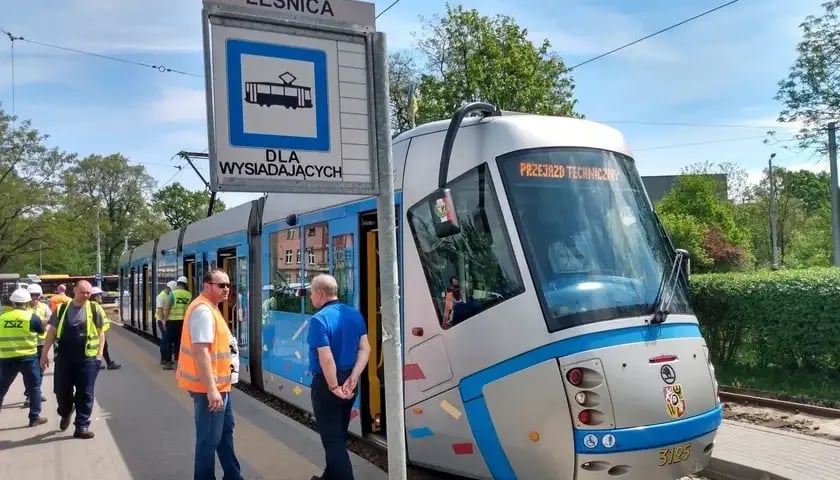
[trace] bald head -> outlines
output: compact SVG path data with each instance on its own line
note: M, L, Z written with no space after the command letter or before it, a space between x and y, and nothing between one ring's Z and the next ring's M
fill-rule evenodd
M59 294L64 294L66 291L66 285L62 284L60 284L56 289L56 293Z
M74 296L73 303L78 306L82 305L91 297L92 286L89 282L85 280L81 280L75 285L74 290Z
M336 279L332 276L327 274L320 274L313 278L310 287L310 300L315 308L321 308L324 304L337 299L338 288Z

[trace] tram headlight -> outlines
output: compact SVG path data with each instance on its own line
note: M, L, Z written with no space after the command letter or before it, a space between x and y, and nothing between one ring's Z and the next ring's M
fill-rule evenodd
M578 392L575 396L575 400L578 404L582 406L585 405L585 404L587 400L587 396L585 392Z

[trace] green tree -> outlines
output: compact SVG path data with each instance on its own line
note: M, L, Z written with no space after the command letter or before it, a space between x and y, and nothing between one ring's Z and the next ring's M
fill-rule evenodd
M417 124L447 118L465 102L484 101L492 103L501 109L540 114L578 116L574 111L573 82L559 56L550 52L551 46L547 39L535 46L527 37L527 31L519 27L511 17L499 15L492 17L482 16L476 9L468 10L447 4L446 16L424 21L424 31L418 42L418 47L426 57L427 69L422 73L419 89L422 95Z
M689 231L685 226L688 217L703 230L702 250L713 262L709 267L716 271L738 269L748 265L751 261L749 249L749 232L736 224L733 203L726 198L726 186L715 177L703 174L687 174L679 177L670 191L657 204L656 209L659 215L668 219L670 214L671 229L668 233L673 237ZM695 263L699 263L697 271L703 271L704 258L701 254ZM680 231L673 230L676 224L680 226ZM690 243L687 249L693 248ZM675 223L679 219L680 223Z
M408 130L412 127L411 100L408 93L419 82L419 71L412 57L402 52L397 52L389 55L389 92L391 115L391 126L393 136Z
M154 220L149 213L148 200L155 183L143 165L131 165L126 157L120 154L112 154L107 156L91 155L85 158L69 169L66 184L70 196L67 200L67 207L79 212L86 212L85 218L92 227L90 231L95 233L95 223L98 214L100 229L103 271L115 271L123 249L125 236L133 237L139 229L148 229L147 223ZM93 234L84 239L93 241Z
M797 47L798 56L786 79L779 82L779 89L775 99L783 101L784 107L779 116L779 122L802 122L804 127L797 136L802 147L818 147L825 150L825 134L824 130L826 122L840 117L840 60L837 55L840 48L840 18L838 14L840 7L840 0L832 0L822 4L824 11L823 16L808 16L800 26L802 30L802 38Z
M182 228L207 216L210 195L209 191L189 191L179 183L175 182L156 192L152 195L154 211L163 215L170 226L174 229ZM219 212L225 210L225 204L217 198L214 203L214 212Z
M679 248L684 249L689 252L693 271L702 272L709 271L714 264L714 260L707 254L703 246L703 242L705 233L705 226L700 223L693 216L677 213L663 213L658 216L664 227L668 233L675 248Z
M0 271L6 271L9 263L50 248L48 213L60 208L62 171L74 160L74 156L46 146L47 135L43 135L33 128L29 121L17 122L17 118L8 115L0 108Z

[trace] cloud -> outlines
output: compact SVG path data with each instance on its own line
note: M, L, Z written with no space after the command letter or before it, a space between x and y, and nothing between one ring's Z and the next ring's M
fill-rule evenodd
M165 88L160 97L152 102L150 106L150 114L153 120L163 123L177 123L206 122L206 97L204 89L188 88Z

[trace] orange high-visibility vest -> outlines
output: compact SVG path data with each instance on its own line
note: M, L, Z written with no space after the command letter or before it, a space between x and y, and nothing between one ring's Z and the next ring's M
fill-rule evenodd
M201 380L196 360L192 352L192 341L190 333L190 324L192 311L199 305L205 305L209 307L214 319L214 339L210 349L211 363L211 370L214 375L216 387L221 392L227 392L231 391L232 354L230 350L231 334L226 322L218 309L208 298L201 294L189 305L185 313L184 322L181 339L181 348L176 375L179 387L190 392L207 393L207 387Z

